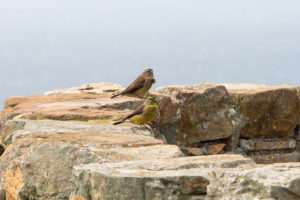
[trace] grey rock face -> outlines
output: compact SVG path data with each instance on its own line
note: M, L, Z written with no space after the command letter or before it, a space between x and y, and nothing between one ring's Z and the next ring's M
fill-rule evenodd
M129 199L136 200L153 200L157 199L166 200L170 199L175 200L194 198L196 194L202 197L206 194L207 187L209 183L209 174L213 168L225 168L236 167L243 164L254 163L251 159L245 158L239 155L225 155L219 156L215 156L187 157L168 159L134 161L111 164L96 164L82 165L74 167L73 173L78 190L72 196L72 198L78 197L104 200L113 199L125 200Z
M232 169L214 170L210 178L210 184L208 187L208 199L232 200L265 199L287 200L300 199L300 163L286 163L284 164L258 165L243 167Z
M12 199L69 199L70 193L75 190L75 186L72 181L72 167L76 165L94 163L116 162L120 161L146 159L169 158L184 156L176 145L164 145L162 141L149 136L150 134L148 130L137 130L133 132L130 126L112 126L105 124L95 124L91 122L60 121L50 120L22 120L20 130L13 128L7 129L7 137L11 138L5 152L0 159L0 189L6 189L6 196ZM18 120L7 123L15 127L15 124L19 124Z

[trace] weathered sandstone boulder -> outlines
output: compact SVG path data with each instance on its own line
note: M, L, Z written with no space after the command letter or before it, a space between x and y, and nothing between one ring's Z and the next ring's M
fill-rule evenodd
M225 87L217 84L197 84L199 85L185 86L174 86L162 87L155 90L157 93L170 96L175 108L177 107L176 112L173 111L174 115L170 117L169 122L161 127L161 133L165 135L168 142L171 143L182 145L195 143L203 141L215 140L230 137L233 131L232 122L235 111L230 106L230 99L227 91Z
M296 88L294 88L287 86L282 86L278 87L272 86L249 84L223 84L229 92L235 110L236 110L241 121L240 137L245 138L277 138L290 136L293 130L299 121L300 111L300 103Z

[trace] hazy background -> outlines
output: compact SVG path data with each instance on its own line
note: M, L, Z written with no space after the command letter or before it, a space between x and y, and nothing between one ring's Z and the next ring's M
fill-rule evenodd
M4 100L10 96L41 94L48 90L59 88L66 88L94 82L114 82L126 86L140 73L147 67L153 67L157 83L155 87L172 84L189 84L203 82L246 82L278 85L283 84L300 85L300 11L300 0L225 0L153 0L149 1L137 0L36 0L0 0L0 110L3 106Z

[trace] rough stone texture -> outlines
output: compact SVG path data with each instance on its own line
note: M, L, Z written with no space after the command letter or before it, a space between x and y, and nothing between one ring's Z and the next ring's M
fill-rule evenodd
M251 200L271 199L274 200L287 200L300 199L300 163L287 163L283 164L263 165L257 165L230 169L214 170L210 177L210 184L207 192L208 196L208 200Z
M56 95L42 96L20 97L14 97L7 100L5 105L5 109L3 115L9 120L16 116L19 116L19 118L36 120L43 119L62 120L64 121L69 120L73 120L86 121L96 119L109 120L122 117L132 111L122 109L135 109L143 101L140 99L132 98L128 97L115 99L111 99L103 94L104 95L82 94L78 95L72 94L66 95Z
M278 87L272 86L248 84L223 84L228 91L233 102L234 108L238 113L241 120L240 124L241 128L240 132L242 138L280 138L289 136L292 132L299 120L300 104L296 89L286 86L282 86Z
M240 141L240 145L244 150L249 151L268 150L274 150L291 149L295 149L296 145L296 141L293 139L275 139L277 140L271 139L248 139L250 140L241 139Z
M163 87L151 92L159 101L160 115L152 126L154 135L174 144L179 144L186 154L194 156L182 158L183 154L177 145L165 145L164 140L152 138L149 131L127 122L118 126L110 125L133 111L144 100L125 96L113 99L109 97L117 91L123 89L120 85L105 83L85 85L75 88L51 91L43 95L27 97L13 97L6 100L5 108L0 114L0 189L0 200L5 199L71 199L75 200L106 199L201 200L206 199L207 187L210 183L208 195L211 199L258 199L299 199L299 194L292 188L299 188L298 178L299 168L297 164L276 165L255 165L244 167L235 167L254 162L237 155L196 156L201 155L238 152L251 158L259 163L265 163L299 161L300 155L300 133L299 129L300 89L287 86L278 87L248 84L212 84L206 83L189 86L173 86ZM242 178L231 184L230 179L233 172L235 176L247 176L247 181L238 181ZM257 188L252 187L252 183L264 183ZM268 173L275 171L274 178ZM235 168L233 169L223 169L219 172L218 168ZM157 134L160 129L164 135ZM221 171L226 174L217 176ZM211 171L215 171L214 175L210 176ZM234 194L235 198L227 197ZM268 171L264 177L263 171ZM276 182L278 176L281 182ZM248 183L248 174L251 179Z
M210 145L208 148L207 154L209 155L213 155L218 154L224 149L225 145L226 144L221 143L221 144Z
M202 147L194 148L193 147L189 148L183 148L185 154L188 155L192 156L209 155L214 155L218 154L224 149L225 145L224 143L220 143L218 144L213 144L203 145Z
M295 152L291 153L273 153L265 154L257 153L257 155L250 155L248 156L256 162L256 163L263 164L279 163L288 162L299 162L300 160L300 153L298 152Z
M155 96L157 100L159 103L160 118L159 125L160 127L164 125L169 123L171 121L178 111L178 104L172 101L171 97L156 92L152 92L151 95Z
M144 136L149 136L150 132L146 129L138 128L129 123L122 126L116 126L105 123L101 121L92 121L88 122L80 121L68 121L46 120L20 120L16 119L7 122L5 130L8 130L2 136L3 145L8 145L12 143L15 138L22 137L26 135L34 134L45 135L44 137L51 138L55 139L55 137L60 138L60 137L70 135L68 139L66 136L65 140L69 140L76 139L80 137L81 141L93 139L94 143L97 142L104 145L111 145L109 144L118 145L116 144L122 145L133 146L141 144L142 145L144 141L149 144L150 141L156 141L152 144L162 144L161 140L156 140L150 137ZM148 137L148 141L144 140Z
M144 129L138 129L133 131L133 125L116 126L100 123L92 122L43 120L14 120L7 123L7 134L5 141L7 146L6 150L0 159L0 177L13 177L11 178L2 178L0 184L0 189L7 189L6 197L18 195L22 199L32 198L35 199L69 199L69 195L74 189L74 183L70 182L72 175L71 170L74 165L93 163L115 162L133 160L167 158L179 157L183 155L178 147L174 145L166 145L160 140L151 137L149 131ZM5 173L13 174L9 169L18 169L23 182L20 188L12 187L17 179L12 176L5 175ZM22 123L22 127L17 125ZM19 131L16 127L20 128Z
M213 140L230 137L232 133L232 119L235 112L230 106L229 96L224 86L213 84L198 84L200 85L186 86L171 86L159 88L154 91L171 97L172 103L177 105L177 109L175 115L171 118L170 122L161 127L161 132L165 135L168 142L171 143L176 143L180 145L195 143L202 141Z
M281 162L298 162L300 158L300 154L296 149L296 142L295 140L291 138L281 139L268 139L258 138L256 139L240 139L240 143L239 141L240 146L248 155L251 158L257 163L266 164Z
M206 189L209 182L209 174L213 168L225 168L236 167L243 164L253 163L253 161L238 155L218 155L214 156L189 157L166 159L123 162L112 164L95 164L83 165L74 167L74 174L75 180L78 190L72 195L74 200L75 197L82 197L85 199L99 199L104 200L109 199L128 200L126 199L137 200L153 200L157 199L168 200L177 200L196 195L206 194Z

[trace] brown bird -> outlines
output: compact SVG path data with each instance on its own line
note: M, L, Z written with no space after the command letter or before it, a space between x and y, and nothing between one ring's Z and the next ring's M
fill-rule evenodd
M153 70L151 69L145 69L143 73L136 78L135 81L130 84L126 89L119 93L110 97L112 98L116 97L120 95L128 95L139 96L144 94L151 88L152 84L153 84L156 82L153 76Z

